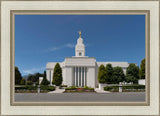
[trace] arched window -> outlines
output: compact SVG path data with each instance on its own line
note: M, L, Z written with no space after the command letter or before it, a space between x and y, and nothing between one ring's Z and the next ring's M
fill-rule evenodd
M81 54L83 53L79 52L79 56L83 55Z

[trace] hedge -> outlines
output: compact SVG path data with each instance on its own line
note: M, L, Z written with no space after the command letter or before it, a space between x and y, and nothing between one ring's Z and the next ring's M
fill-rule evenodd
M108 87L104 87L105 92L106 91L117 90L119 89L119 86L106 86Z
M122 86L122 88L123 90L128 89L145 89L145 85L126 85ZM105 92L106 91L117 90L119 89L119 86L108 86L104 87Z
M132 86L122 86L122 89L145 89L145 85L134 85Z
M67 87L67 85L62 85L59 87Z
M55 90L55 87L53 86L49 86L41 85L40 89L42 90L46 90L53 91Z
M15 87L15 90L37 90L37 86L30 85L26 85L26 86ZM47 86L41 85L40 88L42 90L54 91L55 89L55 87L53 86Z
M36 90L37 88L37 86L29 85L31 86L27 85L25 86L15 87L15 90Z
M73 86L65 88L65 90L75 90L79 89L86 90L93 90L95 89L87 86L83 87L80 88L75 86Z

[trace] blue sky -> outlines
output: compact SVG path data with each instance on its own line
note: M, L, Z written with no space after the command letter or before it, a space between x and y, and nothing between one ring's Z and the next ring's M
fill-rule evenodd
M30 73L43 72L46 68L46 62L60 62L64 61L65 57L71 57L75 55L75 49L74 47L76 43L79 36L78 31L81 30L82 32L82 37L86 46L86 56L95 57L97 61L112 61L114 62L119 61L123 61L131 63L137 63L139 66L141 61L145 56L145 15L16 15L15 18L15 66L18 66L20 71L22 75L26 75Z

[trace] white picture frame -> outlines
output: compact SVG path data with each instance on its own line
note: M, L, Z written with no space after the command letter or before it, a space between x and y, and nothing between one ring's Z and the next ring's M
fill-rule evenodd
M1 115L156 115L160 115L159 107L159 97L160 99L159 92L160 88L159 87L159 63L160 65L159 58L159 18L159 1L1 1ZM86 10L97 11L101 10L120 11L124 10L128 11L132 14L131 10L144 11L149 11L150 15L150 24L148 28L150 28L150 39L149 43L148 43L150 47L149 52L150 50L149 58L150 70L146 73L150 73L149 82L149 97L150 101L149 105L145 106L134 105L112 106L108 106L102 105L97 106L95 105L91 106L84 105L86 106L71 106L73 105L67 106L63 105L59 106L54 105L54 106L50 105L46 106L39 103L39 105L29 105L21 106L24 104L20 104L15 106L11 104L12 99L11 96L13 94L11 91L12 88L11 83L11 72L13 72L11 67L14 65L14 61L12 61L10 52L12 51L11 46L12 46L10 37L13 36L10 30L11 30L11 11L21 11L22 15L25 10L32 12L33 11L41 11L50 10L61 11L76 10L81 11Z

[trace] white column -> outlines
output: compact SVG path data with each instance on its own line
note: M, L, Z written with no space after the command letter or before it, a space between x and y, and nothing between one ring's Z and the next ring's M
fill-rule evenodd
M82 66L81 68L81 87L82 85Z
M51 84L51 71L49 69L49 76L50 86Z
M75 72L75 77L74 82L75 80L75 87L76 85L76 67L74 67L74 72L75 70L74 74Z
M50 85L52 85L53 75L52 77L53 74L51 70L50 71Z
M79 85L79 66L78 68L78 87Z
M86 86L85 83L85 66L84 69L84 86Z

